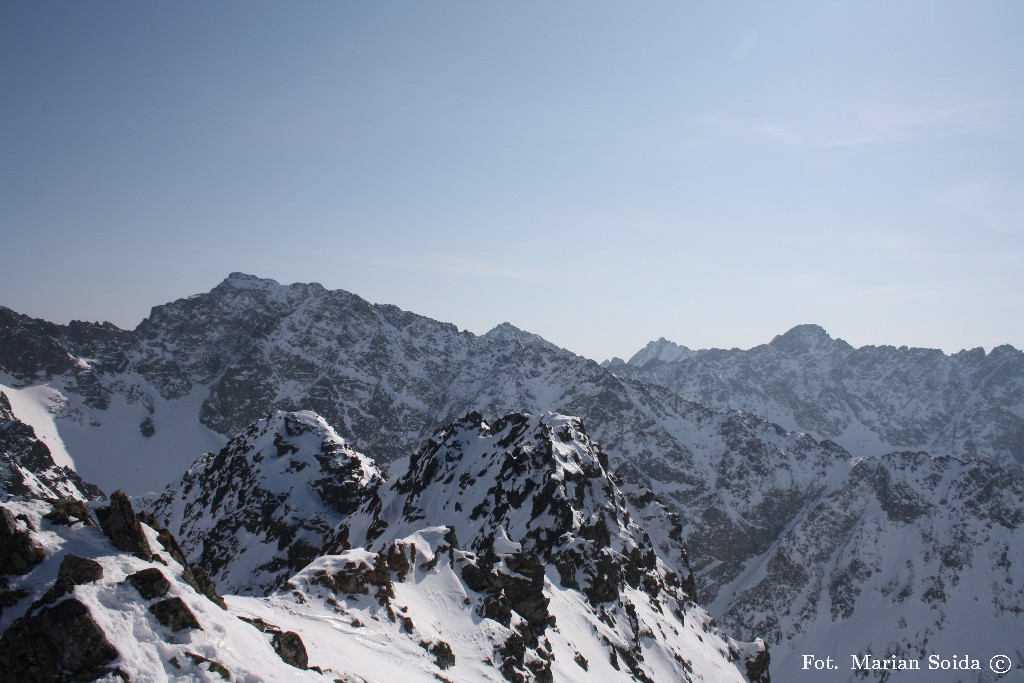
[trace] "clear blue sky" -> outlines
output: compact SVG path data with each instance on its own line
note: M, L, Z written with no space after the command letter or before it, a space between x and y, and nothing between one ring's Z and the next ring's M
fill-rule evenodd
M852 343L960 348L1024 342L1024 3L1013 1L600 2L0 2L0 304L61 323L76 317L134 327L154 305L209 289L236 269L288 283L314 281L450 322L479 334L505 319L592 359L629 355L660 335L692 347L757 345L799 323L814 322Z

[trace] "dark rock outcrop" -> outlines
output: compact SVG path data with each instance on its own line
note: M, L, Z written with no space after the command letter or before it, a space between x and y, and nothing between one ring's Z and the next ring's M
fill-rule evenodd
M41 498L91 500L102 500L106 497L99 488L85 481L71 468L57 465L48 446L38 438L33 427L19 420L14 414L8 397L0 390L0 492L28 498Z
M394 594L391 572L387 556L383 554L374 554L371 558L358 561L349 561L329 572L323 570L316 572L310 580L313 583L326 587L337 593L349 595L375 595L380 603L385 605Z
M69 554L64 556L58 571L58 576L54 583L32 607L32 610L41 605L52 603L62 596L73 591L75 586L94 582L100 580L103 576L103 569L98 561Z
M54 499L48 501L52 507L51 511L43 515L44 519L54 524L71 526L78 523L88 526L98 526L87 506L81 500L66 500Z
M175 632L187 629L196 629L203 630L194 614L185 602L179 597L173 597L155 603L149 607L149 611L153 614L161 624Z
M272 646L277 654L281 657L282 661L296 668L304 670L308 668L308 656L303 642L300 636L294 632L288 631L274 634L272 638Z
M7 574L27 574L33 566L41 562L44 556L43 550L32 542L29 530L20 528L13 514L6 507L0 506L0 575Z
M63 680L94 680L112 672L102 667L118 657L119 653L109 641L84 604L73 598L64 600L53 606L44 608L36 614L20 618L0 637L0 672L4 672L4 679L9 681L50 683Z
M110 496L110 506L97 508L96 512L99 519L101 529L109 537L116 548L128 552L132 552L142 559L151 560L153 555L139 519L125 491L117 490Z
M527 553L516 554L504 557L504 565L497 563L494 557L480 558L478 562L468 562L461 567L461 574L468 587L484 595L481 612L482 616L493 619L506 626L510 625L512 611L525 619L536 634L540 635L554 621L548 611L549 600L543 593L545 570L538 557Z
M138 571L126 577L127 581L136 588L142 597L147 600L154 599L166 595L170 587L170 583L164 574L160 569L154 567Z
M308 657L304 643L298 633L283 630L278 627L259 618L239 617L243 621L250 624L263 633L271 635L271 644L275 651L285 663L303 670L310 668L308 664Z

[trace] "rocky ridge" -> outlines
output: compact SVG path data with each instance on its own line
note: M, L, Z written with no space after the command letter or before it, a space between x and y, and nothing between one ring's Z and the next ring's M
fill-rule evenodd
M384 479L374 462L353 450L323 419L311 412L286 413L278 410L235 436L220 452L202 455L180 479L168 485L162 494L145 499L142 505L179 537L186 556L206 568L222 591L234 594L268 594L317 557L338 548L337 526L367 498L372 498Z
M73 469L56 464L47 445L38 438L33 428L16 417L13 412L10 401L4 393L0 391L0 493L24 497L78 500L101 500L106 497L98 487L82 480Z
M719 632L688 591L693 582L683 556L666 563L649 537L632 519L626 499L609 476L607 457L577 419L553 414L535 416L514 413L489 423L480 413L473 413L437 431L410 460L407 471L391 480L344 521L341 535L352 549L314 562L285 586L300 603L327 599L337 612L362 621L390 622L456 662L467 656L461 628L445 628L443 621L482 619L488 651L474 656L509 681L600 680L767 680L768 655L761 644L736 642ZM425 610L414 589L439 584L464 607L461 611L435 605Z
M767 343L748 350L691 350L663 339L650 343L624 364L605 364L617 374L668 388L682 397L711 407L739 409L758 414L783 426L837 442L855 455L881 455L891 451L916 450L1024 465L1024 352L1004 344L986 353L980 348L947 355L940 350L888 346L855 348L816 325L800 325Z
M0 672L4 680L33 681L190 679L203 681L229 679L235 674L263 676L286 667L269 639L227 613L224 601L203 578L202 570L186 563L171 535L137 515L123 492L114 492L109 506L15 498L0 505L0 517L15 521L13 528L0 528L0 537L15 537L32 552L33 562L17 571L0 566L0 658Z
M178 535L189 561L207 566L220 591L254 596L313 618L305 604L328 610L382 634L425 643L425 651L440 662L467 660L475 677L511 680L567 680L601 673L610 680L680 679L709 667L722 680L767 679L767 652L760 646L731 640L718 632L694 600L693 577L679 542L678 518L635 487L629 502L609 476L609 459L576 418L511 414L490 424L476 412L439 430L386 485L374 464L353 450L315 413L276 413L243 430L218 454L207 454L180 480L143 504ZM459 642L480 618L487 620L488 648L481 654L479 642ZM632 520L633 510L662 535L658 544ZM268 619L265 602L247 602L251 619ZM571 637L559 631L558 620L574 624ZM330 482L336 495L324 496L322 482ZM289 627L301 633L305 627L297 621Z

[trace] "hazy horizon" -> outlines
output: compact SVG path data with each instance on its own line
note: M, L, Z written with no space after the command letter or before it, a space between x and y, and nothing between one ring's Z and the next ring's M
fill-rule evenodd
M693 348L751 348L799 324L814 323L852 344L962 349L1024 343L1024 42L1024 5L1006 0L979 5L953 2L858 3L583 3L246 3L10 2L0 7L0 305L59 323L75 318L135 327L153 306L210 289L233 270L290 282L315 282L482 333L504 320L594 360L627 357L660 336Z
M770 343L776 337L785 334L798 326L811 325L816 325L823 328L832 339L845 341L855 348L870 346L914 347L897 341L883 342L874 342L862 344L854 343L844 336L826 328L813 321L805 321L780 330L765 339L745 346L740 346L735 344L703 346L696 346L689 344L682 340L668 338L663 335L650 339L641 346L622 354L616 354L602 358L595 358L568 347L563 347L572 352L589 358L599 363L611 360L616 357L627 361L649 343L658 341L663 338L682 346L686 346L695 351L709 349L738 349L746 350L761 345ZM556 344L541 331L525 328L511 320L500 321L490 328L477 330L464 327L455 320L438 320L439 322L452 324L461 330L468 331L478 336L482 336L495 327L502 324L508 323L526 332L536 334ZM95 323L111 323L124 330L134 330L144 319L149 317L148 314L134 323L124 324L108 319L86 320L74 317L63 320L53 320L41 318L59 324L67 324L73 320ZM920 348L937 348L947 355L952 355L959 352L982 348L986 353L990 353L997 346L1009 345L1019 348L1011 344L1005 343L987 347L978 346L953 350L936 347L916 347ZM171 303L176 300L206 292L194 292L187 295L153 305L153 307ZM285 286L293 284L323 284L310 282L277 282ZM386 301L372 301L367 299L371 304L394 305ZM256 273L242 273L265 279L272 279L263 277ZM419 311L403 309L415 314L424 315ZM18 313L29 315L23 311L16 311Z

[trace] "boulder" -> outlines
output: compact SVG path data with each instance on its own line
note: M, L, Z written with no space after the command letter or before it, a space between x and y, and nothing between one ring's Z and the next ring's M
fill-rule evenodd
M203 630L194 614L180 597L174 597L155 603L149 607L149 611L153 613L161 624L176 632L187 628Z
M14 516L6 507L0 506L0 574L27 574L34 565L39 563L44 557L43 551L32 543L28 530L20 529Z
M128 576L127 580L131 585L135 587L143 598L148 600L164 596L168 591L170 587L170 583L161 570L155 567L138 571Z
M4 672L4 680L30 683L63 680L93 680L109 673L103 666L120 655L109 641L84 604L73 598L43 609L35 615L22 617L13 623L0 640L0 671Z
M60 565L57 578L53 584L30 609L34 609L42 605L52 603L65 594L72 592L74 586L98 581L103 575L103 568L97 561L69 554L64 556Z
M110 505L96 509L101 528L119 550L135 553L140 558L148 561L152 559L153 554L141 525L139 518L132 506L129 498L123 490L117 490L110 496Z
M281 658L286 663L296 668L304 670L308 668L308 655L301 637L295 632L288 631L274 634L272 640L272 645L275 651Z

